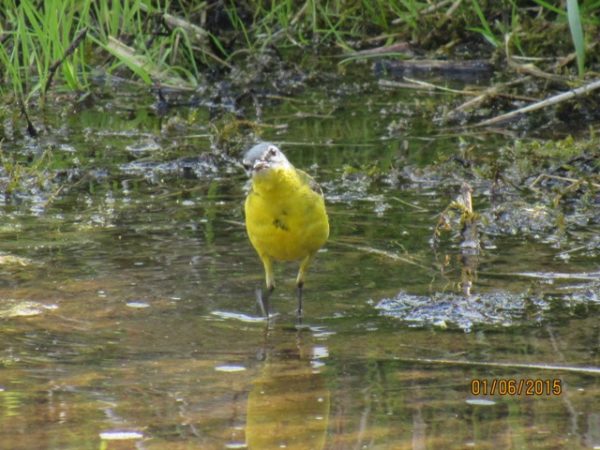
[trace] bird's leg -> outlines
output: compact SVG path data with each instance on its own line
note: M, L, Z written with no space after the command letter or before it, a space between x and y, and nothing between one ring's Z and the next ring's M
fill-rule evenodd
M261 312L264 317L269 318L270 314L270 308L269 299L274 289L274 285L264 291L260 287L256 291L256 298L257 304Z
M303 304L303 282L297 284L297 320L298 324L302 324Z
M297 316L298 322L301 322L303 306L303 295L304 275L314 256L313 254L306 257L302 262L300 266L296 281L297 289Z
M266 292L264 292L259 288L256 293L257 303L264 317L269 318L270 312L269 302L269 298L275 287L273 270L271 258L265 255L261 255L261 259L263 263L265 272Z

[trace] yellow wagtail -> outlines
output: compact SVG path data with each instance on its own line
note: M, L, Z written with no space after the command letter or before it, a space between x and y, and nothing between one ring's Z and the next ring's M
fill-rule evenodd
M319 186L311 176L293 166L279 148L270 143L260 143L246 152L243 161L244 166L252 177L252 186L245 202L245 217L248 236L264 265L267 292L265 296L259 291L257 298L264 315L269 316L268 298L274 288L272 260L285 261L301 261L299 271L296 279L298 302L297 316L302 316L302 292L306 270L317 252L325 243L329 234L329 225L322 192Z

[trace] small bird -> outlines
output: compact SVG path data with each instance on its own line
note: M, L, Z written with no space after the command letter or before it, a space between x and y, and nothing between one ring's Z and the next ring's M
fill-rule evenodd
M263 314L268 317L269 313L268 299L275 286L272 261L301 261L296 281L298 302L297 313L299 319L302 315L302 296L305 274L316 253L327 241L329 234L329 224L322 191L314 179L303 171L295 168L278 147L271 143L264 142L256 145L247 151L243 159L243 164L251 177L252 185L245 202L245 215L246 227L249 238L264 266L267 292L265 296L258 290L257 300Z

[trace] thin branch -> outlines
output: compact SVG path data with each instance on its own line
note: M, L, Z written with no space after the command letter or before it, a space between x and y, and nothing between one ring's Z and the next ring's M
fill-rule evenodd
M466 90L458 90L442 86L416 79L407 77L403 77L404 80L410 83L421 86L427 89L435 90L439 90L445 92L454 93L464 95L476 96L480 94L474 91Z
M38 136L38 133L36 129L30 119L23 101L19 101L19 105L21 112L25 119L27 123L27 129L29 136L34 138Z
M390 197L391 200L394 200L406 206L408 206L417 210L422 211L427 211L427 208L424 208L415 204L411 203L400 198L395 196Z
M364 56L381 55L385 56L391 54L404 54L408 56L413 56L414 54L409 43L407 42L401 42L390 45L386 45L374 48L364 50L356 51L343 55L343 57L355 57Z
M553 96L528 106L485 120L474 125L476 127L488 126L511 119L519 115L534 111L569 100L573 98L587 94L595 90L600 88L600 79L599 79L580 87L554 96Z
M507 88L524 82L530 79L528 76L523 78L506 83L502 83L494 85L486 89L478 96L460 105L448 113L449 117L454 117L464 111L478 107L481 103L491 98L498 97L506 98L512 100L518 100L530 102L536 102L540 100L530 97L500 92L501 89Z
M419 267L428 271L434 271L429 267L425 266L410 259L391 252L370 247L341 242L338 240L334 241L330 240L332 244L349 248L367 253L374 254L379 256L383 256L392 260L402 262L413 265Z
M567 182L571 183L571 186L576 184L583 183L588 183L595 188L600 189L600 184L596 183L586 180L582 179L578 179L542 173L538 176L535 179L529 186L530 189L536 189L535 187L541 180L546 179L553 179Z

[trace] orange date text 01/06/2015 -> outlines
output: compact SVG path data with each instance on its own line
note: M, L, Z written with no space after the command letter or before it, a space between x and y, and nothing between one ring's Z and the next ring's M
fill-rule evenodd
M499 395L504 396L560 396L562 393L562 383L560 379L545 379L539 378L535 379L497 378L486 379L472 379L470 385L470 390L472 395L477 396Z

